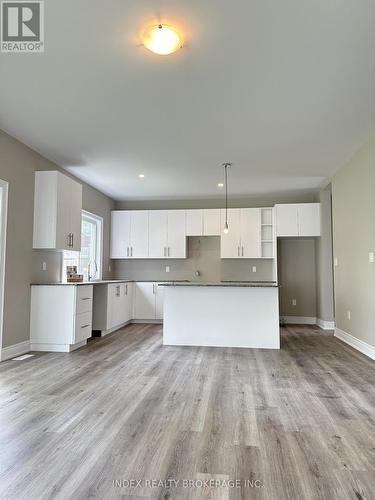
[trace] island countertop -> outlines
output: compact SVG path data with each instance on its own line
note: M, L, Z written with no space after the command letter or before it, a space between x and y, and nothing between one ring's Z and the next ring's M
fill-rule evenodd
M260 282L248 281L233 281L211 282L179 282L175 282L161 283L157 286L176 287L238 287L261 288L273 288L278 287L277 282L269 281Z

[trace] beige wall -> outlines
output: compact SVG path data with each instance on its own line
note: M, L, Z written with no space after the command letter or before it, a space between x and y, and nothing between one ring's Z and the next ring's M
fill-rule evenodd
M315 244L315 238L290 238L278 240L278 276L280 287L280 316L286 316L309 317L315 318L317 315L316 290L316 267ZM294 298L297 302L296 306L291 305Z
M316 281L317 291L317 317L322 320L331 322L334 321L334 293L333 286L332 231L332 217L331 194L331 185L329 185L319 193L318 200L321 205L321 237L316 239L316 263L317 277Z
M334 234L334 255L338 260L338 265L335 269L335 303L336 323L338 328L375 347L375 263L369 263L368 252L375 252L375 138L373 138L346 166L335 175L332 181L333 222ZM348 319L348 311L351 311L351 320Z
M30 291L30 283L34 281L58 281L60 277L61 254L57 252L32 251L33 215L34 183L34 170L42 170L59 169L56 165L0 130L0 178L9 183L8 216L6 260L3 348L29 339ZM110 211L114 205L110 199L89 186L83 184L83 208L104 218L104 255L103 274L109 276L109 247ZM47 262L47 271L41 271L43 261Z

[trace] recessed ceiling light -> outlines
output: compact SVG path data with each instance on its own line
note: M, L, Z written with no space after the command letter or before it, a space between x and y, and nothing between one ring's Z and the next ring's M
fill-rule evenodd
M138 177L142 179L146 176L143 174L139 174Z
M151 51L159 55L167 55L172 53L178 50L182 45L182 38L173 27L164 24L160 24L149 27L144 34L143 41L145 47Z
M223 188L224 186L224 184L222 183L218 183L218 185L216 185L220 188Z

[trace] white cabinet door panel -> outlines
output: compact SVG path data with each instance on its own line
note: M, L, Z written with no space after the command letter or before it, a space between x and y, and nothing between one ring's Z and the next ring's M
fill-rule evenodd
M240 258L240 209L228 209L228 220L229 230L228 234L221 233L221 258ZM224 227L225 219L225 209L221 209L221 226Z
M278 237L295 237L299 235L298 228L298 204L287 204L283 205L281 204L276 206L276 233Z
M298 216L299 236L304 237L313 237L321 235L320 222L320 203L308 203L306 204L298 204Z
M139 320L146 319L155 319L155 284L152 282L137 282L135 288L135 300L134 317Z
M167 258L186 258L186 215L184 210L167 210L168 220L168 241Z
M197 209L191 210L186 210L186 236L199 236L203 235L203 210Z
M153 210L149 212L149 258L165 258L167 255L167 248L168 244L167 239L167 211L163 210Z
M149 225L149 215L148 211L131 211L131 234L130 257L135 258L147 258L149 249L149 237L148 233Z
M204 209L203 212L203 236L217 236L221 235L222 230L221 225L221 218L220 209Z
M261 243L261 210L257 208L248 208L246 209L241 209L240 222L241 245L240 256L244 258L259 258L262 256Z
M164 293L164 288L163 286L159 286L158 287L159 283L155 283L156 301L156 311L155 318L160 320L163 319L163 313Z
M130 244L131 246L130 238L131 216L130 212L126 211L112 211L111 216L111 258L114 259L122 258L126 258L130 256Z
M70 199L69 218L69 231L72 235L72 242L73 246L70 250L77 251L81 251L81 244L82 222L82 185L70 179L69 187Z

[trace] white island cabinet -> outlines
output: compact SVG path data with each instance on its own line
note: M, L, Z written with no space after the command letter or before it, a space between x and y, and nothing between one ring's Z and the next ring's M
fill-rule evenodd
M62 284L54 285L33 285L31 295L31 310L30 347L32 351L46 351L69 352L86 344L88 339L92 334L93 285Z
M276 283L257 283L248 284L243 283L168 283L161 285L164 289L164 314L163 345L229 347L280 349L278 290Z

